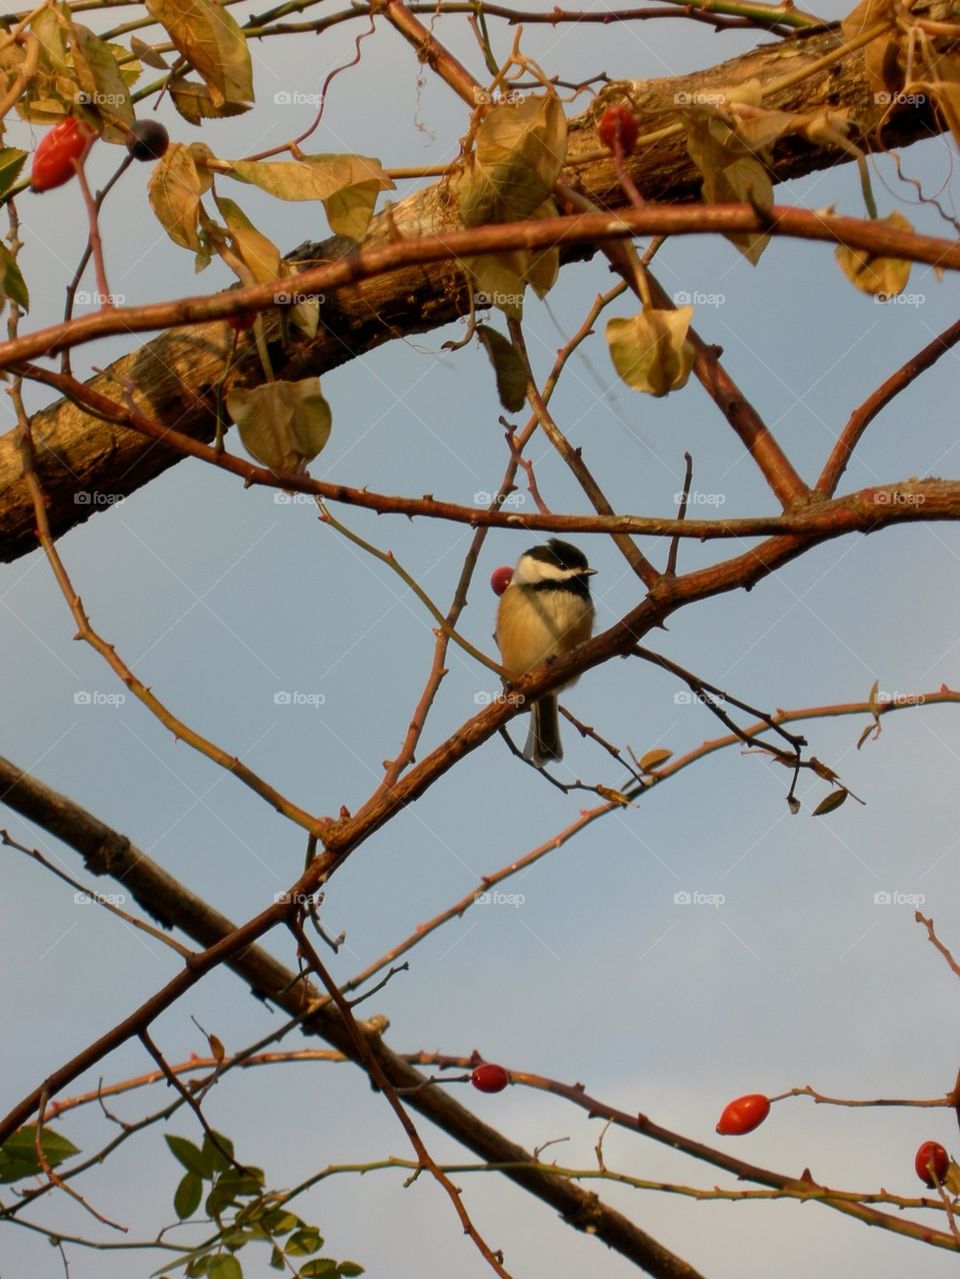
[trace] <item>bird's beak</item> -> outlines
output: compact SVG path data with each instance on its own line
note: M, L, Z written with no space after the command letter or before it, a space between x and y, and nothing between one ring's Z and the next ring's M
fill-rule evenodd
M594 575L600 571L592 567L586 569L582 571L582 576L587 576Z

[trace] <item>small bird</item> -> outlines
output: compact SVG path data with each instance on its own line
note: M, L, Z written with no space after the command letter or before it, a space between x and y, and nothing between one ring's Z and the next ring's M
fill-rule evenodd
M519 677L550 659L565 654L590 638L595 615L589 588L589 577L596 572L579 549L555 537L544 544L533 547L521 555L509 584L501 596L497 618L496 637L504 667L512 677ZM524 756L538 766L548 761L562 759L556 692L540 697L531 707L531 720Z

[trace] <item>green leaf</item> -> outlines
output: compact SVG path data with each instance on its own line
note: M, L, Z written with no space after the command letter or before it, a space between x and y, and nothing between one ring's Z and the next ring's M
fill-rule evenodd
M28 153L19 149L10 147L1 147L0 152L0 195L5 194L16 181L25 163Z
M97 37L89 28L77 23L72 23L74 73L80 85L79 103L97 111L104 126L104 137L111 141L126 141L127 127L134 122L135 114L127 87L116 59L110 47Z
M192 1216L199 1206L203 1196L203 1180L196 1172L186 1172L178 1185L174 1198L174 1209L179 1220L184 1220Z
M312 1254L318 1251L323 1245L324 1240L319 1231L316 1227L309 1226L298 1230L289 1238L284 1247L285 1254L289 1256L303 1256Z
M165 155L155 165L148 184L148 193L151 207L167 234L175 243L198 252L202 249L198 228L201 190L201 180L190 148L181 143L171 143Z
M821 816L826 815L836 810L846 801L849 792L843 788L839 788L826 796L817 806L813 811L812 816Z
M166 1134L165 1139L171 1152L181 1165L188 1171L203 1179L209 1179L212 1175L212 1167L210 1162L196 1145L187 1139L176 1135Z
M360 155L316 155L306 157L301 161L264 162L244 161L231 162L230 176L257 186L277 198L292 201L318 200L323 202L332 231L358 240L367 229L379 192L396 186L383 170L378 160Z
M647 309L630 318L613 318L606 323L606 336L612 360L621 379L631 388L660 397L685 385L693 365L695 354L686 337L692 315L692 306L682 306L672 310Z
M243 446L253 457L274 471L301 474L309 463L326 445L331 429L331 411L321 392L319 378L308 378L297 382L276 381L247 389L236 389L227 396L227 408L238 429Z
M264 1214L262 1221L263 1226L271 1235L282 1236L303 1225L302 1220L294 1214L282 1208L275 1208Z
M251 60L245 37L238 24L227 9L208 0L145 0L146 7L151 16L165 28L173 44L202 77L214 104L231 103L248 103L254 100Z
M25 312L29 311L29 294L25 281L14 256L4 245L0 243L0 306L4 300L9 299L15 303Z
M323 1258L306 1263L298 1272L301 1279L335 1279L339 1272L339 1267L333 1259Z
M338 1267L338 1274L348 1279L352 1279L365 1273L364 1267L352 1261L342 1261Z
M30 1124L22 1127L10 1136L0 1149L0 1183L13 1183L25 1177L35 1175L42 1171L35 1149L37 1126ZM45 1126L42 1133L40 1144L47 1166L54 1168L79 1151L73 1143L52 1129Z
M202 1148L203 1159L208 1163L212 1173L222 1173L232 1166L229 1158L222 1152L226 1150L232 1158L234 1151L234 1144L228 1137L214 1130L214 1134L219 1144L219 1148L211 1139L211 1135L205 1133Z
M210 1279L243 1279L243 1270L238 1260L233 1256L227 1253L220 1253L209 1259L206 1272Z
M477 330L477 336L485 348L495 371L498 393L501 404L508 412L519 413L526 401L527 376L523 363L517 351L508 339L488 325L480 325Z

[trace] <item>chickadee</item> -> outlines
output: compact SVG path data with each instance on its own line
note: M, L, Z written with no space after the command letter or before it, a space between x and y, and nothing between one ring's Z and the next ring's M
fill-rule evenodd
M530 548L520 557L511 580L501 596L497 618L496 637L504 667L513 678L521 676L551 658L565 654L590 638L594 617L588 578L598 570L589 567L584 553L568 543L552 537L548 543ZM562 758L556 695L555 691L538 699L531 707L531 720L524 756L538 766Z

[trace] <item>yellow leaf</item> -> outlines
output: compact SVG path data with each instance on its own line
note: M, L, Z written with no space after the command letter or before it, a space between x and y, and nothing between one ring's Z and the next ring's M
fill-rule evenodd
M164 229L174 242L196 251L200 249L200 238L197 230L201 190L201 181L189 148L183 144L171 143L165 155L155 166L148 185L148 193L151 206Z
M560 175L566 154L567 128L563 110L555 95L532 95L517 104L507 103L497 106L486 115L477 133L475 149L458 181L453 184L460 202L461 223L464 227L526 219L543 205Z
M202 77L214 104L252 102L254 97L251 61L245 37L237 22L226 8L209 0L145 0L146 7L151 16L165 28L173 44Z
M839 244L835 251L836 259L847 278L861 291L885 300L902 292L909 279L911 263L906 260L871 255L866 251ZM911 223L896 210L884 218L879 223L900 230L913 231Z
M626 384L636 390L660 396L685 385L693 365L695 354L686 337L692 315L692 306L683 306L672 310L648 309L630 318L617 318L607 321L606 336L612 360L619 375Z
M643 755L639 761L639 767L641 772L649 772L663 764L672 757L673 753L671 750L662 748L648 751Z

